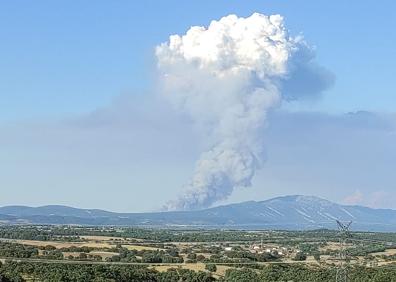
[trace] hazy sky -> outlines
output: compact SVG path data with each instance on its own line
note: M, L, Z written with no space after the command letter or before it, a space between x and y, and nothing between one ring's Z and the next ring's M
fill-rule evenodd
M258 200L285 194L309 194L351 204L363 204L375 207L396 207L396 112L396 94L394 89L396 26L394 1L355 1L266 1L247 1L14 1L0 2L0 206L18 204L36 205L57 204L122 211L138 211L155 210L178 195L191 175L197 158L206 145L206 140L197 133L190 119L173 111L163 101L156 98L157 93L154 48L173 34L183 34L193 25L208 25L211 21L232 13L245 17L257 12L269 15L277 13L283 16L290 33L297 35L301 33L308 42L316 47L316 60L335 75L335 84L318 99L283 104L281 108L271 114L266 132L266 163L254 179L252 187L238 190L226 201Z

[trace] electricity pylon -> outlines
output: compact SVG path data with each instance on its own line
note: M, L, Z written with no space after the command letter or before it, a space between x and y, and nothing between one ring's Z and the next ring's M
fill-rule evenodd
M337 269L336 276L336 282L348 282L349 280L349 258L347 250L347 240L352 237L351 236L349 229L352 223L352 221L345 223L340 222L342 221L336 220L338 226L340 238L340 250L339 255L340 263Z

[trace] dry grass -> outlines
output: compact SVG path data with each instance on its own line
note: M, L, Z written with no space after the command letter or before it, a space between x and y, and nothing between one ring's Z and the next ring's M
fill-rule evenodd
M229 266L220 265L216 265L217 269L217 272L216 270L215 274L217 277L221 277L225 276L225 272L229 269L233 268Z
M129 250L138 250L136 251L145 250L162 250L162 249L154 247L147 246L133 245L122 245L122 247L124 247L128 249Z
M125 241L124 238L119 237L103 236L90 236L86 235L88 236L80 236L81 239L83 239L91 241L121 241Z
M119 255L119 253L113 252L96 251L95 251L90 252L91 255L98 255L102 257L103 259L117 255Z
M172 266L160 265L162 266L157 266L151 267L151 268L156 270L160 272L165 272L169 269L174 268L178 268L178 266Z
M57 249L62 248L66 248L74 246L76 247L80 247L87 246L85 247L104 248L110 248L116 246L113 244L101 242L68 242L50 241L46 241L26 240L13 240L13 242L14 242L25 245L36 246L45 246L50 245L56 247Z
M18 243L25 245L38 246L45 246L49 245L53 246L58 249L62 248L66 248L74 246L75 247L81 247L104 248L109 248L116 247L117 241L106 241L106 239L111 237L101 236L84 236L85 239L90 241L82 242L72 242L50 241L24 240L13 240L13 242ZM131 250L163 250L156 247L124 244L121 246ZM97 240L101 237L104 240Z
M62 248L77 247L81 247L102 248L111 248L116 246L116 244L112 242L99 241L77 242L69 242L47 241L25 240L12 240L16 243L32 246L46 246L50 245L53 246L58 249ZM161 249L154 247L147 246L131 245L121 245L124 247L128 249L129 250L139 250L137 251L145 250L150 250L152 251L157 250L161 250Z
M388 249L382 252L379 252L371 253L371 255L375 256L379 255L377 256L384 255L395 255L396 253L396 249Z
M65 259L66 257L66 259L70 256L71 256L75 258L79 257L80 253L78 252L62 252L64 256Z
M82 244L78 246L84 247L83 246L87 247L98 248L111 248L116 246L113 244L102 242L95 242L91 241L93 242L82 243Z
M192 264L187 264L183 265L183 268L195 271L204 271L205 269L205 264L203 263L190 263Z
M320 251L324 251L329 250L335 251L340 250L341 246L340 243L336 242L329 242L325 245L327 246L321 247L319 249ZM350 243L345 245L348 247L352 247L354 245Z
M205 264L201 263L194 263L190 264L180 264L180 266L178 265L167 265L153 266L152 268L158 271L163 272L167 271L168 269L182 267L180 268L196 271L204 271L205 269Z

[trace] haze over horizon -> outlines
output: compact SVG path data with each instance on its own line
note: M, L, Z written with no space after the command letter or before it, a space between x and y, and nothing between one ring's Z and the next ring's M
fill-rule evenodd
M127 212L158 210L166 203L184 194L201 154L223 139L201 133L207 130L192 112L178 112L162 97L156 64L162 57L156 57L155 48L175 34L183 35L193 26L207 26L213 21L232 14L246 19L254 13L266 15L280 14L290 36L302 36L309 46L313 46L315 63L325 68L330 82L324 86L313 85L315 94L301 99L285 99L268 107L267 115L253 126L260 137L241 147L251 149L258 141L263 162L260 170L253 169L254 176L231 179L238 185L251 182L252 186L223 191L211 200L200 201L189 200L187 205L177 203L177 207L200 207L252 200L259 201L277 196L301 194L318 196L339 203L363 205L378 208L396 208L396 145L396 101L392 78L396 57L393 51L396 38L395 19L392 15L393 2L380 6L373 2L359 3L365 10L352 3L318 3L314 1L286 5L277 1L251 1L247 3L222 1L185 4L172 0L166 4L150 1L146 4L123 1L109 4L103 1L74 4L64 1L19 4L8 2L0 3L0 24L9 28L0 30L1 73L0 78L0 169L1 189L0 206L13 205L41 206L55 204ZM278 82L269 84L266 76L258 77L251 85L267 89ZM204 123L218 121L204 118ZM262 71L261 65L253 71Z

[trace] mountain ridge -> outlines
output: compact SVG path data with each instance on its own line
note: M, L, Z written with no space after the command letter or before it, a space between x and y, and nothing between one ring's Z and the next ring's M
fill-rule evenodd
M89 225L112 225L135 226L166 227L174 227L221 228L244 229L294 229L298 230L322 228L336 228L335 220L352 221L354 230L379 231L396 231L396 210L388 209L377 209L355 205L342 205L315 196L293 195L286 195L260 201L250 201L218 206L202 210L135 213L120 213L97 209L83 209L60 205L49 205L37 207L31 207L19 205L0 207L0 224L66 224Z

